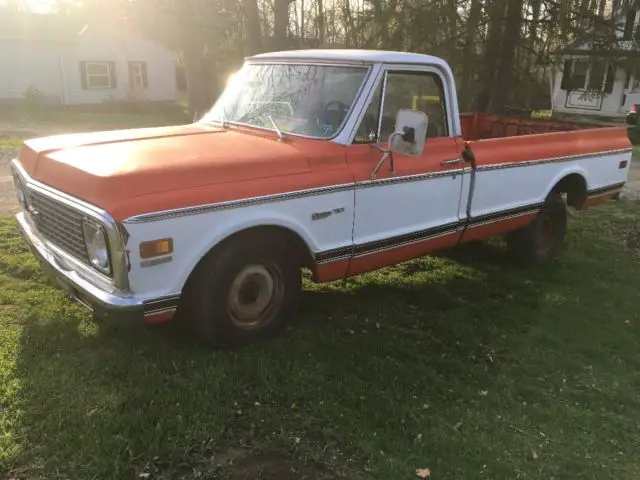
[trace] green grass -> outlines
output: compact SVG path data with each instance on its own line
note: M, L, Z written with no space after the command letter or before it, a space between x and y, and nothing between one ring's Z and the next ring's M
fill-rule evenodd
M24 140L23 138L11 137L4 137L0 136L0 150L11 149L18 149L21 147Z
M414 479L416 468L430 467L434 479L588 479L636 479L640 470L640 315L638 304L640 279L640 204L610 204L571 218L565 256L547 267L522 269L507 262L499 242L470 246L452 254L422 259L324 287L307 283L301 312L294 326L276 340L232 353L205 350L175 326L118 331L96 327L82 308L66 301L60 293L46 284L18 236L12 219L0 220L0 478L95 479L137 478L145 472L153 479L194 479L227 472L222 478L331 478ZM305 470L279 476L255 473L263 465L286 465Z
M114 102L96 105L85 105L62 107L41 106L28 108L23 105L0 105L0 126L5 123L8 128L22 130L31 127L52 127L65 130L70 129L88 130L129 128L189 123L184 105L178 103L158 104L128 104Z

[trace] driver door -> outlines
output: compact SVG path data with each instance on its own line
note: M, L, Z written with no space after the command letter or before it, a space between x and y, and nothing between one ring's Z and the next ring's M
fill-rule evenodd
M452 121L447 116L447 84L437 70L418 66L393 66L385 69L358 128L353 142L347 149L348 164L355 180L354 252L349 269L349 276L419 257L430 251L455 245L460 238L461 228L458 214L463 183L462 178L464 167L456 139L452 134ZM395 174L391 172L390 158L382 165L374 180L371 175L383 154L373 146L385 147L390 134L394 131L397 111L406 108L425 111L429 118L426 143L420 156L393 154Z

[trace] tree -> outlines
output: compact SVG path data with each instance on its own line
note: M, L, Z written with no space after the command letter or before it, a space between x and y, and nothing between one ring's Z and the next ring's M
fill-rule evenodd
M634 3L626 0L433 0L429 2L416 0L82 0L81 5L68 14L81 14L98 23L120 22L123 28L132 29L179 52L185 69L189 87L189 111L195 118L208 108L218 94L227 74L239 65L243 57L264 51L303 47L312 43L324 47L343 46L416 51L441 56L449 62L456 76L461 106L466 109L475 105L478 110L503 112L511 105L523 107L549 102L548 80L554 69L551 52L578 38L591 39L601 50L615 48L614 23L606 16L614 8L632 8ZM22 4L22 0L11 0L14 8Z

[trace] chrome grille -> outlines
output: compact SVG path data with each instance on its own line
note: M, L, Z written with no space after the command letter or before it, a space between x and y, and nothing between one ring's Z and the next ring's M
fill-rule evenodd
M82 225L83 214L75 209L56 201L45 195L35 190L29 189L27 195L30 208L35 225L42 236L61 249L80 260L88 264L89 260L85 244L84 235Z

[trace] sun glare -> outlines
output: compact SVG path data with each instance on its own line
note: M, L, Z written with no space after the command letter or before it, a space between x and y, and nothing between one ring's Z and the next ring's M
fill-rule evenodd
M53 6L56 0L27 0L27 6L30 11L37 13L47 13L51 12Z

